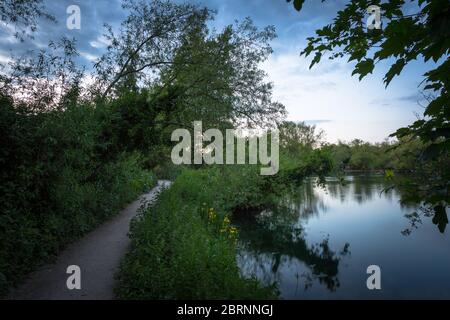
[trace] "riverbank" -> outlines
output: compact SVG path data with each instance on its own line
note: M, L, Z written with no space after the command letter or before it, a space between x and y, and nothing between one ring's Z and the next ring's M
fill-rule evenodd
M257 280L241 277L236 260L236 242L239 232L232 226L231 215L232 208L241 205L259 206L267 197L260 192L262 179L256 166L224 167L199 170L185 170L175 181L171 187L160 195L157 202L133 221L131 229L132 248L124 260L118 277L119 285L116 291L119 299L263 299L276 297L276 292L272 286L261 286Z
M395 173L398 174L408 174L413 173L413 170L401 169L394 169L396 170L388 169L366 169L368 170L362 169L345 169L344 168L343 173L347 175L348 174L360 173L363 174L375 174L384 175L386 172L386 170L390 170Z

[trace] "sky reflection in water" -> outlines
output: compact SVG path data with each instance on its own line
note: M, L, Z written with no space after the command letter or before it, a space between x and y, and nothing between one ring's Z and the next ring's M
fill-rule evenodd
M440 225L441 231L431 218L423 217L417 229L412 229L409 235L402 231L410 227L410 221L404 216L418 210L418 204L401 204L401 195L395 190L385 193L380 192L388 186L382 177L372 176L346 176L347 183L343 185L330 179L325 188L317 187L312 180L307 181L293 194L280 201L280 208L265 211L257 216L235 219L240 231L240 245L238 263L244 275L249 276L254 275L267 284L277 282L281 298L292 299L361 298L365 299L394 298L450 298L450 240L448 228L441 230L445 223ZM367 267L373 264L380 266L382 290L367 290Z

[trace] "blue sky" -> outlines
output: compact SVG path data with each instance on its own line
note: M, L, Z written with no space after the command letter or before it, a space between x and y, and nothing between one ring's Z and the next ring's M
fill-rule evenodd
M262 66L268 74L269 80L274 83L274 98L286 106L289 120L307 122L325 130L327 140L332 142L357 138L374 142L381 141L398 128L407 125L416 119L416 114L422 114L423 110L418 102L420 98L418 87L423 75L430 67L419 61L407 66L401 76L395 78L386 90L382 82L383 74L388 70L389 64L378 64L374 73L361 81L351 75L353 64L348 64L346 59L334 60L323 59L320 64L309 70L309 58L300 57L299 53L306 46L306 38L313 35L316 29L331 22L337 11L345 5L346 0L336 0L323 3L317 0L307 0L301 13L295 11L291 3L281 0L202 0L189 2L202 4L218 12L211 25L220 31L224 26L250 16L257 26L275 25L278 37L272 43L274 54ZM117 27L126 15L120 5L120 0L46 0L45 4L58 20L57 24L42 21L33 41L28 39L23 43L17 41L4 26L0 28L0 62L6 62L11 53L18 55L25 50L38 49L46 46L49 40L55 40L63 35L76 38L81 57L80 62L89 66L103 52L105 45L102 36L104 22ZM67 30L66 25L66 8L72 4L80 5L81 11L81 30Z

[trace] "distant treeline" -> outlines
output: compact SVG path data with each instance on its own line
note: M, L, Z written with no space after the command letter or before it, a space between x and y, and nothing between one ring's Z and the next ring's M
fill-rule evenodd
M324 147L330 149L335 169L340 170L349 171L354 170L369 171L390 169L405 172L412 171L416 166L417 161L424 149L423 143L418 139L409 138L399 142L390 142L386 141L379 143L375 143L365 142L359 139L355 139L348 143L340 141L338 143L329 145Z
M279 127L280 131L281 153L289 155L293 159L297 159L302 158L302 154L309 154L311 150L320 151L322 157L328 158L329 164L330 172L352 171L370 171L390 169L397 171L410 171L415 169L425 149L425 145L418 138L406 137L393 141L386 140L382 142L374 143L366 142L359 139L355 139L350 142L339 141L333 144L328 143L324 141L325 132L313 126L307 125L302 122L297 123L290 121L285 121Z

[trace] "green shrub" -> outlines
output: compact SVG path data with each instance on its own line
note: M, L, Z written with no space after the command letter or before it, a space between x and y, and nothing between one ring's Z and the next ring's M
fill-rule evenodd
M170 160L165 159L161 164L156 165L153 169L154 173L156 174L159 179L174 181L182 172L183 170L183 166L178 165L174 165Z

